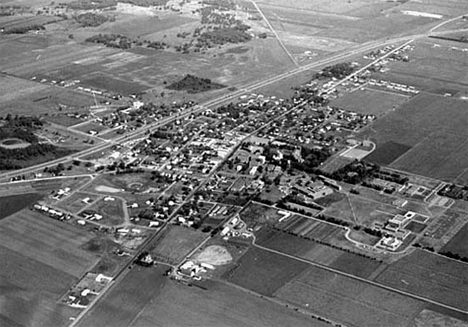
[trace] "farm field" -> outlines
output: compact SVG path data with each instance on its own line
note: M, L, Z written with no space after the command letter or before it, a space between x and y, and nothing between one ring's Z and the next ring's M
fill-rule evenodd
M35 202L43 197L43 194L37 193L29 193L27 194L23 194L0 197L0 209L1 207L0 220L1 220L21 210L34 204Z
M386 142L393 142L413 148L404 153L390 164L391 167L430 177L443 179L447 181L452 181L463 175L468 162L468 157L465 150L468 146L468 133L465 127L468 122L468 115L464 101L428 94L420 94L376 122L372 125L372 129L368 129L360 133L360 137L371 137L378 145L377 152L380 147L391 144Z
M380 266L380 262L376 261L351 253L312 241L279 231L269 231L258 237L257 243L261 246L318 263L360 277L367 278Z
M264 250L257 248L251 248L244 254L233 269L225 274L224 278L230 282L258 293L266 295L271 295L290 280L305 270L309 265L306 263Z
M13 251L17 251L21 253L23 257L36 260L62 271L67 274L77 277L98 261L98 257L94 254L80 249L80 246L88 242L93 236L71 225L50 218L38 212L27 210L23 210L1 221L0 228L0 245Z
M468 233L468 224L466 224L442 249L443 252L452 252L452 253L460 255L462 257L468 257L468 243L466 242Z
M66 326L69 322L69 317L77 315L77 310L60 304L57 302L70 286L76 279L76 277L54 267L33 258L26 258L23 254L0 245L0 257L2 264L0 271L0 283L2 303L0 307L0 324L4 327L37 326L41 325L46 326Z
M0 308L0 321L2 325L10 327L43 325L48 326L66 326L69 322L69 317L78 315L75 309L62 305L57 302L82 273L93 266L99 259L98 254L83 248L94 236L82 231L73 226L54 220L39 213L25 209L10 216L0 221L0 260L2 264L0 271L0 286L2 290L2 304Z
M375 281L404 291L428 298L435 301L466 311L468 307L467 303L462 299L466 299L468 295L468 286L466 270L466 264L420 250L416 250L415 252L399 260L390 266L375 278Z
M331 106L340 108L358 113L379 116L393 109L398 107L406 101L408 100L408 97L403 95L387 92L363 88L350 93L348 93L343 96L333 100L330 103Z
M184 326L197 325L211 327L224 326L228 327L249 326L269 327L296 326L326 327L326 325L294 311L262 299L256 296L218 282L205 282L199 287L190 287L162 276L168 266L161 265L154 269L147 269L135 267L117 284L104 296L85 318L77 325L81 327L102 326L106 325L118 327L159 326Z
M167 262L173 264L179 264L188 253L202 242L208 235L196 230L174 225L170 225L166 230L159 234L154 242L149 246L152 248L151 255L158 260Z
M368 284L315 267L311 267L302 274L278 290L274 295L313 313L325 316L332 320L346 325L363 327L368 326L380 326L384 327L393 326L405 326L410 324L415 316L425 307L425 303Z

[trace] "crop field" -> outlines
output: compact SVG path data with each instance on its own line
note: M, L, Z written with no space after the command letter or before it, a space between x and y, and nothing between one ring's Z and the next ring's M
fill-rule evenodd
M2 304L0 307L0 324L5 327L34 326L32 325L55 326L66 326L69 322L69 316L77 316L77 310L66 306L61 305L57 302L59 299L76 279L76 277L34 258L27 258L19 252L0 245L0 257L2 264L0 271L0 287L2 290Z
M397 159L389 166L402 170L448 181L466 178L464 170L468 164L468 133L466 127L468 120L468 114L465 101L428 94L421 94L387 115L373 124L371 130L364 131L360 136L364 137L369 136L377 142L378 148L388 142L395 142L413 148L405 152Z
M375 164L388 166L389 165L398 158L411 149L411 147L394 141L388 141L380 146L375 150L371 154L364 158L367 162L375 163Z
M34 204L35 202L43 197L43 194L37 193L27 193L29 194L12 195L10 196L0 197L0 209L1 207L0 220L1 220L21 210Z
M198 287L191 287L168 279L162 276L169 267L161 265L154 269L148 269L135 267L116 285L98 303L77 326L83 327L90 326L113 326L117 327L144 326L181 326L200 325L209 327L222 326L230 327L247 326L271 327L296 326L326 327L326 325L294 311L262 299L256 296L218 282L207 282Z
M451 252L459 255L462 257L467 257L468 259L468 242L466 241L468 237L468 224L467 224L444 246L442 249L443 252Z
M173 264L179 264L190 252L192 250L202 242L208 235L196 230L181 226L171 225L157 236L155 241L151 245L152 250L151 255L158 260L167 262Z
M390 326L407 326L412 320L424 307L424 303L380 288L366 283L333 273L317 267L310 267L307 271L277 291L274 295L279 298L286 300L304 309L329 318L344 325L365 327L370 326L374 327L379 326L385 327Z
M387 92L368 89L361 89L356 91L346 94L330 102L331 106L340 108L362 114L370 114L378 116L382 115L390 110L398 107L406 101L408 100L408 97L403 95Z
M112 326L117 327L129 326L139 313L151 299L163 289L167 280L162 274L169 268L163 265L159 265L154 269L149 269L137 266L134 266L131 271L110 290L88 313L78 326Z
M79 246L89 241L93 236L84 232L71 225L63 223L45 216L40 213L28 210L24 210L19 212L7 219L2 220L0 227L0 245L13 251L18 251L26 258L32 258L70 275L78 277L90 266L91 266L97 261L97 257L93 254L79 249Z
M244 254L233 269L225 274L225 279L235 284L265 295L271 295L278 289L305 270L310 266L306 263L277 254L256 248L251 248Z
M466 273L466 264L452 260L423 251L417 250L416 251L391 265L374 279L380 283L436 301L465 311L468 309L468 305L465 300L468 296L468 276Z
M31 15L32 16L26 15L22 16L16 16L10 17L8 16L0 18L0 28L7 31L12 29L25 27L33 25L43 25L54 21L61 20L61 18L49 16Z
M270 230L271 231L262 231L261 235L257 236L257 243L261 246L318 263L360 277L367 278L380 266L380 262L376 261L351 253L312 241L282 232Z

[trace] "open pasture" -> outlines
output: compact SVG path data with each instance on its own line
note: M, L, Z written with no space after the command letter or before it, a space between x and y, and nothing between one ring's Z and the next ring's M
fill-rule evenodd
M308 268L308 264L294 259L264 250L257 248L251 248L243 255L234 268L225 274L224 278L230 282L262 294L270 296L277 290L296 276Z
M393 109L398 107L403 103L408 100L408 97L403 95L387 92L368 89L361 89L350 93L348 93L330 102L330 106L340 108L358 113L379 116Z
M96 263L98 258L95 254L80 249L79 247L91 239L92 235L79 230L74 226L52 219L38 212L27 210L23 210L1 221L0 230L0 245L13 251L20 253L26 260L33 259L70 275L77 277Z
M185 227L173 225L170 225L163 231L159 233L155 240L150 244L151 249L152 247L151 254L155 259L173 264L178 264L197 246L207 237L207 235L199 231Z
M342 323L346 325L363 327L368 326L380 326L384 327L391 326L406 326L425 307L422 302L394 293L366 283L333 273L317 267L310 267L307 271L277 291L275 296L293 303L304 309Z
M424 251L416 250L416 251L392 264L389 267L376 277L375 281L385 285L436 301L465 311L468 309L468 305L465 300L468 296L468 276L466 273L466 264Z

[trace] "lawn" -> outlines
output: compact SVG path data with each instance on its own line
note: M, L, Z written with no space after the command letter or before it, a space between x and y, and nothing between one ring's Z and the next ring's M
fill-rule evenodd
M29 193L25 194L6 196L0 198L0 209L1 207L0 220L1 220L23 209L32 205L37 201L43 197L43 194L37 193Z
M251 248L243 255L236 266L232 270L225 274L224 278L230 282L262 294L270 296L277 290L296 276L300 274L309 266L308 264L294 259L257 248Z
M466 264L452 260L425 251L417 250L416 251L391 265L379 275L377 276L376 281L385 285L439 302L466 311L468 308L468 303L465 301L468 296L468 276L466 272Z
M424 307L424 303L380 288L363 282L315 267L310 267L307 271L277 291L274 295L313 313L327 317L338 323L349 326L370 327L406 326L412 321L413 317L419 313Z
M156 259L173 264L178 264L197 246L207 237L207 235L199 231L190 228L174 225L170 225L156 237L155 241L149 246L152 248L151 253Z

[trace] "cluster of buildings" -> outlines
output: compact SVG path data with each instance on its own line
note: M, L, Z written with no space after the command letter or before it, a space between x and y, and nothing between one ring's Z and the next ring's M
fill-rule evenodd
M71 216L62 212L59 210L51 208L45 205L37 204L32 205L34 209L47 215L52 218L60 220L67 220L71 218Z

